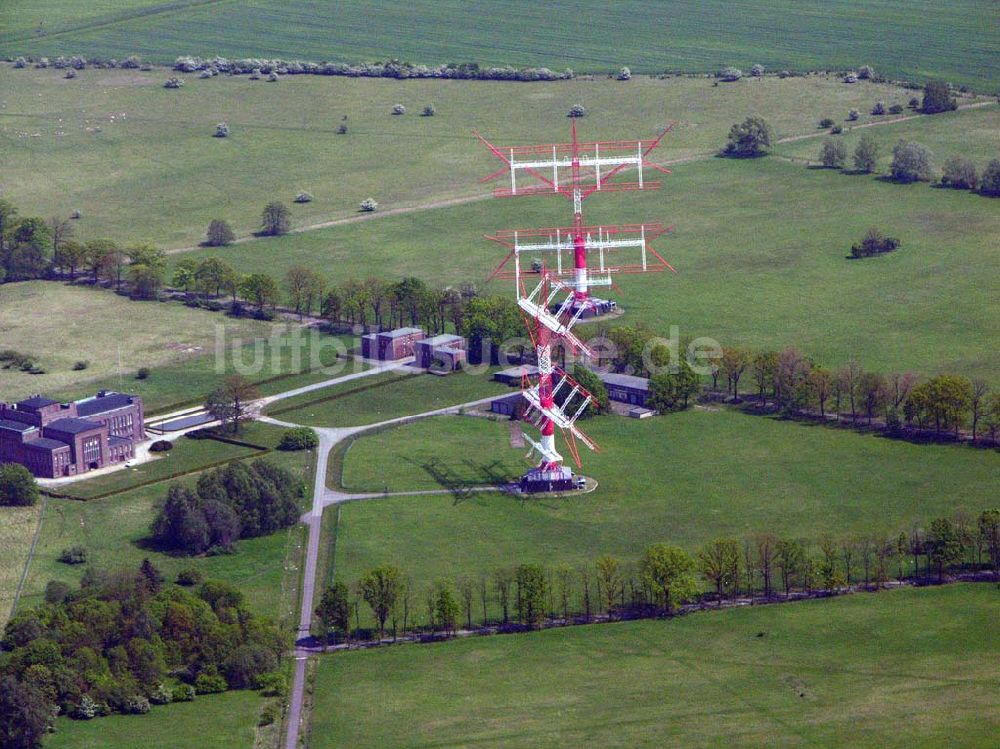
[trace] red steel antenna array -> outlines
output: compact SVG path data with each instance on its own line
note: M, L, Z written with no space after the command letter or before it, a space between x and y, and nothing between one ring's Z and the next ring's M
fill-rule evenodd
M529 405L526 416L541 432L538 442L526 437L542 462L525 477L531 484L560 488L571 485L572 474L555 448L554 432L557 425L563 432L577 467L581 466L576 443L577 439L596 452L598 446L575 425L593 396L552 362L552 342L563 341L573 352L589 356L588 348L571 330L580 320L615 308L613 303L590 296L591 287L612 286L612 274L676 270L648 243L673 229L658 223L615 225L585 225L582 202L595 193L660 188L660 182L645 180L644 169L671 173L647 158L673 126L668 126L653 140L579 142L574 119L571 143L497 147L476 132L476 136L505 166L483 179L483 183L509 175L509 184L494 190L495 197L556 194L573 201L573 226L501 231L486 237L508 249L508 254L489 278L514 279L518 305L529 319L528 326L535 347L539 370L536 382L523 377L522 392ZM555 262L540 261L540 270L522 268L521 254L536 253ZM626 170L637 173L633 182L619 178ZM528 291L528 276L540 276L532 291ZM628 262L617 259L628 251Z

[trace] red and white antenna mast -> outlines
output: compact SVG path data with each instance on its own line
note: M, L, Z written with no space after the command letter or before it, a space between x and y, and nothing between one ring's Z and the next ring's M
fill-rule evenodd
M590 296L591 287L612 286L612 274L674 270L648 243L671 229L658 223L619 225L586 225L583 216L583 202L595 192L653 189L660 188L660 182L645 180L644 168L670 174L668 170L646 159L672 126L666 128L653 140L579 142L574 120L571 143L506 147L495 146L476 132L477 136L505 166L482 180L487 182L509 174L509 186L495 188L495 197L553 194L562 195L573 202L573 226L502 231L486 237L508 248L508 254L489 278L514 279L518 305L530 320L528 327L537 352L538 376L535 383L524 377L522 392L529 405L527 416L540 430L539 442L527 438L542 460L524 479L531 486L558 489L572 487L572 474L557 451L554 437L556 425L562 430L578 467L577 438L594 451L598 447L574 424L593 398L590 393L552 363L552 343L561 340L575 353L590 356L589 349L571 330L581 319L614 309L613 303ZM524 270L520 256L524 253L538 253L555 261ZM618 179L627 169L636 173L635 182ZM616 262L622 252L632 250L627 262ZM526 276L539 274L537 285ZM529 281L535 286L528 292Z

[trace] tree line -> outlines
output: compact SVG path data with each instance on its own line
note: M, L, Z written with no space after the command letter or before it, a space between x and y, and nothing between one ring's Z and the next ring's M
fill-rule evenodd
M60 582L51 582L46 590L46 604L19 612L7 623L0 649L0 738L5 749L35 749L53 725L57 714L85 720L114 713L141 714L150 711L150 705L193 700L195 695L237 689L273 687L286 679L278 670L280 658L291 644L289 635L245 608L242 593L227 583L209 580L189 589L165 582L156 567L146 559L138 570L101 571L90 567L75 590Z
M396 565L379 565L349 584L338 580L325 589L315 613L326 641L394 637L413 632L440 632L453 635L460 628L517 626L535 628L547 622L590 621L596 617L629 618L668 615L687 602L717 603L736 598L778 600L804 594L835 593L853 585L877 590L893 580L944 580L947 573L962 569L989 570L1000 580L1000 508L983 511L978 517L935 518L925 527L915 523L908 531L821 537L816 544L767 532L741 538L717 538L706 543L693 555L678 547L662 543L649 545L637 559L627 561L608 553L578 567L566 563L550 566L533 563L498 567L490 572L428 582L416 581ZM369 611L376 630L362 628L362 612Z

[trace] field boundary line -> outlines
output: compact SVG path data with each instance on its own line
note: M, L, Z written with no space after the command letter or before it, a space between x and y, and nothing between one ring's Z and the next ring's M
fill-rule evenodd
M23 568L21 578L16 589L10 613L9 619L13 619L16 613L20 598L23 591L40 537L42 525L47 507L49 496L43 493L42 505L35 531L26 561Z

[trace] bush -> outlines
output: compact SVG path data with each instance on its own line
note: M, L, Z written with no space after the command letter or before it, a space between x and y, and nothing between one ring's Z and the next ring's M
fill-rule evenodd
M925 114L933 114L957 109L957 101L952 95L951 87L947 83L936 81L931 81L926 84L924 91L921 109Z
M819 121L819 128L825 129L831 128L834 124L834 120L831 118L824 118Z
M87 559L87 552L84 547L77 545L62 550L57 560L68 565L76 565L86 563Z
M362 212L372 212L378 209L378 203L372 198L368 198L361 202L359 207Z
M830 132L834 135L838 135L842 133L844 128L840 125L835 125L835 126L831 128Z
M149 378L150 372L150 368L142 367L138 369L136 375L136 379L141 380L145 380Z
M228 687L226 680L221 675L215 674L203 673L197 677L194 687L196 694L206 694L221 693L226 691Z
M918 143L900 140L893 150L893 160L891 168L891 177L894 181L902 183L911 183L917 181L928 181L933 177L932 154L929 149Z
M620 81L627 81L631 79L632 75L629 67L622 67L616 77Z
M758 116L751 116L741 123L733 125L728 136L728 142L723 152L726 155L738 158L749 158L767 155L774 139L773 132L768 123Z
M980 182L980 194L993 197L1000 197L1000 160L995 159L990 161L983 173Z
M289 209L283 203L274 201L268 204L263 210L261 220L261 233L267 236L278 236L286 234L291 230L291 215Z
M908 106L913 109L917 109L920 105L920 101L917 97L913 97L908 101Z
M336 133L342 135L348 133L348 127L346 123L342 122L337 127Z
M173 442L166 440L157 440L152 443L149 448L150 452L158 453L161 452L168 452L173 449Z
M834 139L830 138L825 140L821 148L820 156L820 160L823 166L827 168L835 168L840 169L845 165L847 156L847 150L846 145L842 139Z
M897 115L903 113L904 107L899 104L895 104L890 106L888 110L889 114Z
M161 705L169 704L173 699L173 693L167 685L160 683L152 692L149 697L149 701L154 704Z
M300 191L294 199L294 202L299 204L308 203L313 201L313 197L311 193L304 191Z
M724 81L733 82L740 80L744 75L740 69L730 66L722 69L716 75L716 77Z
M288 680L285 674L277 671L273 671L259 675L256 681L256 688L262 691L265 696L278 697L283 697L287 694L288 688Z
M857 71L857 75L859 79L865 80L869 80L874 79L875 73L872 67L868 65L864 65Z
M289 429L284 432L278 445L277 449L285 451L293 451L311 449L318 447L319 443L318 437L313 429L306 427Z
M172 702L186 702L195 700L196 691L194 687L188 684L182 684L173 689Z
M763 65L759 64L754 64L751 69L751 75L754 77L760 77L764 75L765 69Z
M165 88L170 89L178 89L183 86L183 81L176 77L171 77L167 79L164 85Z
M978 182L978 177L975 165L968 159L959 155L955 155L946 160L940 182L944 186L960 189L976 189Z
M86 370L89 366L89 361L85 360L80 360L75 362L72 368L75 371L81 371Z
M84 694L75 708L72 712L72 717L79 720L90 720L97 716L99 712L99 707L96 701L88 695Z
M279 81L279 77L277 73L273 71L268 75L268 81L271 82L275 82Z
M567 116L573 118L577 118L586 116L586 109L581 105L577 104L572 106L568 112Z
M857 109L850 109L848 113L847 120L850 121L858 121L860 114Z
M19 464L11 463L7 464L0 464L0 506L32 506L36 504L38 499L38 487L35 478L27 468Z
M874 106L871 112L872 115L880 116L886 114L886 108L884 102L878 101Z
M150 703L148 699L141 695L132 695L126 698L123 707L123 712L127 714L147 714L150 710Z
M430 117L435 116L436 110L433 104L429 104L424 107L422 112L422 116L426 117Z
M44 595L46 603L53 604L57 604L62 602L70 592L70 586L63 581L55 580L50 580L46 586Z
M76 70L71 68L66 71L64 78L69 79L74 79L78 76Z
M223 122L217 124L215 133L213 137L220 138L225 138L229 136L230 132L230 129L227 122Z
M203 581L203 576L201 572L194 568L184 568L178 572L176 579L176 584L187 587L201 584Z
M261 72L259 68L256 68L251 71L249 78L251 80L260 80L261 76Z
M861 243L853 245L851 249L851 255L855 258L868 257L893 251L900 246L900 241L895 238L885 236L875 227L868 229Z
M27 62L24 57L17 57L14 62L13 68L20 69L26 68Z
M396 115L404 115L406 111L405 106L401 104L397 104L393 106L391 114Z

